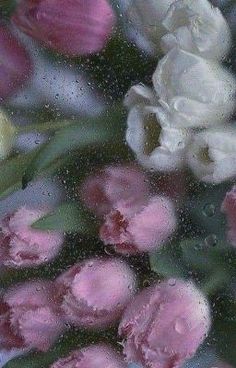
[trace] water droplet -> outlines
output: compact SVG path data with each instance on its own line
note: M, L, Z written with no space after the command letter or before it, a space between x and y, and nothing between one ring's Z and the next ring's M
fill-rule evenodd
M209 204L205 204L203 208L203 215L207 217L213 217L215 215L216 209L214 204L213 204L207 203Z
M194 249L195 251L199 251L202 250L203 247L201 246L203 245L198 243L194 245Z
M213 247L217 245L218 240L216 235L214 234L212 234L208 236L205 239L205 245L209 247Z
M116 253L114 247L110 246L106 246L104 249L105 253L110 256L114 256Z
M147 279L143 281L143 287L149 287L151 283L150 284L150 280Z
M187 332L188 328L187 323L184 319L180 318L177 318L177 319L174 326L175 331L179 334L183 334Z
M176 279L172 278L168 280L168 284L171 286L175 286L176 284Z

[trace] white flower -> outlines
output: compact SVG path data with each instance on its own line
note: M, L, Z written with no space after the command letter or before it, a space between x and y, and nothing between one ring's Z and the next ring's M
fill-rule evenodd
M173 0L125 0L128 5L125 10L126 12L126 18L128 18L127 25L132 27L134 31L133 33L140 33L139 40L136 36L136 42L140 43L140 36L149 43L148 49L155 53L155 52L160 53L160 44L161 38L166 32L166 28L161 24L164 18L170 5L175 1Z
M183 167L185 163L184 155L187 144L189 140L189 133L184 129L176 129L169 126L162 115L161 110L157 104L156 97L152 90L141 85L136 86L131 88L126 97L125 104L130 109L127 121L127 126L126 139L128 144L135 154L141 165L148 169L152 170L171 171Z
M15 132L15 128L7 116L3 111L4 110L0 110L0 160L4 159L10 152L12 148L14 141Z
M232 127L230 128L214 129L210 129L197 134L193 138L187 153L187 158L189 166L195 174L197 178L205 182L214 183L219 183L225 180L228 180L236 177L236 128Z
M170 32L162 37L162 47L165 53L177 46L192 53L197 54L205 58L220 60L226 56L231 46L231 36L230 29L226 21L221 12L218 8L214 7L206 0L177 0L171 5L163 22L163 26Z
M139 104L146 105L157 105L158 103L158 99L154 91L150 88L149 88L142 84L138 84L131 87L129 91L127 93L125 97L124 104L129 109Z
M236 81L233 75L225 69L219 64L182 50L178 48L174 48L160 61L156 70L153 76L153 84L159 98L159 102L163 109L163 114L168 115L168 119L171 125L175 128L205 127L219 124L224 122L229 119L234 110L235 104Z

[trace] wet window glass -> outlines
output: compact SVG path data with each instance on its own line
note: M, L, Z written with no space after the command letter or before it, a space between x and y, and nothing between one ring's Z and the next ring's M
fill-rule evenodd
M0 368L236 368L236 63L236 0L0 0Z

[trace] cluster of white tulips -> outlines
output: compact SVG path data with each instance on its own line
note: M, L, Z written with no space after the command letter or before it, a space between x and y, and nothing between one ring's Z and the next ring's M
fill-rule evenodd
M149 170L160 171L171 171L189 167L198 179L210 183L218 183L236 177L236 127L232 121L235 105L236 79L222 64L231 47L231 34L228 24L219 9L214 7L206 0L144 0L134 0L128 12L131 21L136 24L157 49L161 49L164 54L153 75L152 82L153 86L149 88L141 84L132 87L126 95L125 104L129 111L127 125L126 140L141 164Z

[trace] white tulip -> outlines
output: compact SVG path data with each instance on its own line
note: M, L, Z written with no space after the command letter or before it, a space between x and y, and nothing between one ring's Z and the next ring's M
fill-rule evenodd
M205 127L224 123L233 114L235 103L236 81L233 75L225 69L219 64L177 48L173 48L160 62L153 76L153 84L157 94L164 113L169 116L168 118L171 124L175 128L184 128Z
M161 37L166 33L166 28L161 24L164 18L170 5L175 1L173 0L130 0L126 10L126 16L128 19L128 26L130 25L137 32L149 43L149 49L154 51L153 53L157 52L158 54L161 51L160 46Z
M226 21L221 12L218 8L214 7L206 0L177 0L171 5L163 22L163 25L169 33L163 36L162 41L162 47L164 52L167 52L174 47L178 46L182 49L201 56L205 58L220 60L226 56L231 46L231 36L230 29Z
M210 129L197 134L193 138L188 150L187 155L188 164L197 178L205 182L214 183L219 183L236 177L236 128L232 127L230 128L226 128Z
M184 129L176 129L171 127L162 115L161 107L153 104L157 102L155 96L150 89L141 85L132 87L128 93L125 100L125 105L130 108L127 121L127 126L126 139L128 144L135 154L141 165L150 170L170 171L184 167L185 161L184 156L187 144L189 140L189 133Z
M154 106L158 104L158 100L157 96L154 91L150 88L142 84L137 84L139 85L132 86L125 96L124 105L129 109L139 104L146 105Z

